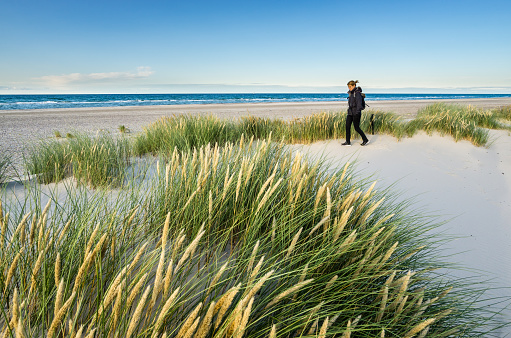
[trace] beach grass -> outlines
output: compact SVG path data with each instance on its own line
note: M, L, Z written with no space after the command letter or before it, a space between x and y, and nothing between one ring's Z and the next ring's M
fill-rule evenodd
M345 114L325 112L289 121L246 116L237 121L222 120L213 116L178 116L162 118L134 137L101 133L93 137L79 134L72 138L43 140L31 149L25 158L26 172L39 178L26 184L25 198L0 199L0 290L1 294L0 333L9 336L110 336L285 337L304 336L411 337L418 336L451 337L491 336L497 324L484 297L485 285L468 279L453 279L434 271L453 267L441 260L440 246L446 239L432 234L436 220L413 213L410 201L398 203L390 190L376 191L372 182L356 177L350 163L336 171L321 160L313 161L286 148L289 143L308 143L345 137ZM415 120L406 121L388 112L365 111L361 123L363 129L400 138L412 136L418 131L437 132L484 146L488 141L486 128L506 129L510 108L484 111L471 107L437 104L420 111ZM65 199L59 191L43 192L39 183L57 182L71 175L75 180L64 181ZM158 155L137 160L157 164L137 167L138 176L127 174L133 155L149 154Z
M485 286L466 280L449 279L434 271L450 266L441 260L438 248L445 240L430 233L437 225L434 220L412 212L409 202L397 202L390 190L376 191L373 182L355 177L353 167L348 163L334 171L322 160L311 161L299 153L293 153L283 143L242 137L236 143L210 144L161 155L152 169L147 168L144 181L132 179L116 190L92 190L85 185L64 184L65 199L56 190L46 194L48 202L42 202L41 186L31 181L24 200L2 198L0 217L0 267L1 331L8 336L34 336L217 337L263 337L324 336L391 337L434 336L476 337L492 334L492 314L477 303ZM84 146L90 140L77 140Z
M124 137L116 138L108 134L102 133L95 137L83 134L78 134L63 141L57 140L44 140L32 147L24 159L27 173L36 176L41 183L57 182L70 175L74 176L77 180L93 187L113 185L119 185L123 178L122 176L128 164L131 153L131 142Z
M493 115L497 118L506 121L511 121L511 106L507 106L503 107L492 110Z
M345 137L345 114L334 112L322 112L298 119L288 121L250 116L243 117L239 120L223 120L213 116L183 116L165 117L145 128L143 133L136 136L134 143L134 153L138 155L149 153L156 154L161 151L165 153L172 152L175 147L179 149L190 149L215 142L221 145L227 142L237 142L242 135L249 138L263 139L272 135L273 139L290 143L298 143L307 144L319 141L334 139L340 139ZM386 112L369 110L362 114L361 126L367 133L388 134L400 139L404 137L411 137L421 130L429 134L436 132L442 135L451 135L456 141L467 140L478 146L486 146L489 141L489 135L487 129L510 129L507 125L500 123L501 119L509 119L509 108L503 108L499 110L487 111L470 106L451 105L441 103L431 105L419 111L416 118L411 120L405 120L394 114ZM355 132L354 138L359 137Z
M187 151L209 144L217 144L221 147L228 142L238 142L242 136L246 138L264 139L270 137L276 140L291 144L301 143L306 144L327 140L345 138L345 115L337 112L322 112L298 119L288 121L250 116L242 117L238 120L224 120L211 115L200 115L196 116L184 115L163 118L145 128L143 132L128 138L100 135L96 138L78 134L76 140L68 137L67 142L51 141L45 140L31 149L25 160L27 171L31 174L37 174L42 183L57 182L70 173L91 186L104 186L110 183L117 184L122 180L120 176L128 163L130 154L141 156L148 154L172 154L174 150ZM415 119L405 120L393 113L369 110L362 114L361 126L366 133L391 135L397 138L411 137L421 130L429 134L436 133L453 137L455 141L466 140L478 146L487 146L490 142L488 129L511 129L505 122L510 120L511 108L507 107L486 111L474 107L437 103L420 110ZM353 137L358 138L358 134L354 133Z
M128 139L122 137L115 138L108 134L101 133L98 137L93 138L85 135L78 135L69 142L70 158L73 176L78 180L93 187L110 185L117 186L124 180L123 176L126 167L129 163L131 152L131 145Z
M488 142L489 134L486 128L497 129L501 126L490 111L485 111L471 106L465 107L439 103L428 106L419 111L413 122L417 129L426 131L429 135L434 132L438 132L442 135L451 135L456 141L463 140L467 140L478 146L484 145Z
M63 179L66 175L69 165L69 153L67 145L59 140L53 139L42 140L38 143L31 146L26 154L24 154L24 161L25 169L28 174L35 175L41 183L46 184L53 182L57 182Z
M0 184L4 183L9 177L9 171L11 163L11 160L10 155L3 151L0 151Z

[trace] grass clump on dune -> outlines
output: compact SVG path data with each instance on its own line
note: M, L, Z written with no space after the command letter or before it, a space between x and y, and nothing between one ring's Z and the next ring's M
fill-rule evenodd
M221 146L227 142L237 142L242 134L249 138L263 139L269 137L289 143L302 143L306 144L331 139L341 139L345 137L345 114L336 112L322 112L305 117L288 121L250 116L242 117L239 121L231 120L225 120L212 116L183 116L165 117L145 128L144 132L136 136L134 143L134 153L138 155L162 152L168 153L173 151L175 147L181 150L188 150L208 144L217 143ZM407 121L392 113L369 110L362 114L361 126L367 133L388 134L400 139L404 137L411 137L421 130L429 133L438 132L444 135L450 135L456 140L467 140L478 146L485 146L489 140L489 134L487 129L510 129L499 120L510 119L509 109L504 108L492 111L486 111L469 106L451 105L440 103L430 105L419 111L415 119Z
M28 174L35 175L41 183L46 184L53 182L57 182L63 179L69 169L70 160L69 151L66 143L61 142L58 140L53 139L49 140L44 140L33 146L29 149L28 154L24 157L25 167Z
M489 141L489 134L488 129L498 129L511 130L511 127L501 121L511 121L511 107L504 107L492 110L485 110L470 106L464 106L449 104L438 103L429 106L419 111L417 117L413 120L409 122L411 129L418 130L423 130L430 134L437 131L443 135L450 135L456 140L466 140L478 146L485 146Z
M348 163L340 171L333 171L322 161L312 162L287 150L283 144L242 139L237 144L227 143L223 147L207 145L187 151L174 151L159 162L154 177L145 182L127 182L131 185L111 197L100 191L91 196L78 186L68 193L65 202L52 201L42 208L36 195L34 204L7 200L1 208L0 295L2 307L0 330L10 336L67 336L186 337L288 337L301 336L412 337L417 335L439 337L479 337L491 330L489 318L474 305L479 293L461 281L444 279L433 271L446 266L436 258L436 243L427 232L435 226L426 219L410 213L408 205L396 203L388 191L378 192L371 183L353 178L353 169Z
M93 187L100 186L119 185L123 179L123 175L130 158L131 152L131 146L128 140L124 138L115 138L106 134L101 134L100 136L93 138L87 136L81 135L70 140L69 147L71 155L70 160L74 177L78 180L87 184Z
M25 159L25 164L28 174L37 175L38 180L45 184L59 181L67 176L72 175L78 180L93 187L113 185L117 185L122 181L122 177L131 154L131 145L128 139L122 138L115 138L106 134L102 134L96 137L91 137L87 135L80 134L66 140L45 140L30 149Z
M155 154L159 152L170 153L176 148L180 150L188 150L208 144L218 143L220 147L227 142L237 142L243 135L249 138L262 139L270 137L277 140L281 140L287 143L302 143L306 144L324 140L341 138L345 136L345 118L343 114L322 112L299 119L288 121L250 116L242 117L239 121L229 120L223 120L214 116L182 116L165 117L145 128L143 133L137 135L134 141L134 154L139 155L150 153ZM375 132L393 133L393 126L399 120L387 113L374 112L374 120ZM363 127L369 126L369 119L368 114L364 114L362 122Z
M493 115L497 118L506 121L511 121L511 106L507 106L503 107L492 110Z
M7 180L9 176L9 170L11 162L10 156L2 151L0 151L0 184L4 183Z
M134 152L137 156L149 153L156 153L160 151L167 152L172 152L176 147L181 150L189 150L210 143L218 143L220 146L227 142L239 139L241 135L240 131L233 128L234 124L229 121L222 120L213 116L195 116L186 115L169 118L164 117L147 127L142 134L137 135L134 142Z
M456 141L461 140L467 140L478 146L484 145L488 142L489 134L487 130L482 128L491 128L495 129L500 126L496 121L492 113L488 111L484 111L470 106L466 107L437 103L429 106L419 111L416 118L409 123L417 130L423 130L430 134L437 131L443 135L451 135Z

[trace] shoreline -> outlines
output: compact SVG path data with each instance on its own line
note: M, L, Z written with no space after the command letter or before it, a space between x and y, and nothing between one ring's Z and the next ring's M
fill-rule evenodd
M288 112L292 108L297 109L297 114L302 114L304 110L312 113L328 110L338 110L347 109L347 101L319 101L297 102L267 102L233 103L193 104L159 105L127 106L95 107L64 108L0 110L0 115L48 114L65 113L71 114L101 112L115 112L122 111L131 112L142 111L150 113L157 113L161 111L167 111L183 113L218 113L222 110L226 110L226 113L236 111L240 112L253 111L260 114L261 110L271 109L276 109ZM489 109L511 105L511 97L493 98L457 99L432 99L410 100L365 100L368 105L367 110L376 110L393 111L397 114L416 114L419 109L431 104L440 102L451 104L472 105L480 108Z

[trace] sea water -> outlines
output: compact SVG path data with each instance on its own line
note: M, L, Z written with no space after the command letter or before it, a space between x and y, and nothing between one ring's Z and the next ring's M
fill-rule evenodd
M347 93L325 93L321 94L313 93L267 93L247 94L243 93L237 94L231 94L86 94L64 95L0 95L0 110L42 109L71 108L107 107L130 106L171 105L204 104L247 103L278 102L310 102L343 101L347 98ZM367 93L366 100L382 101L387 100L427 100L450 99L466 99L511 97L511 94L381 94Z

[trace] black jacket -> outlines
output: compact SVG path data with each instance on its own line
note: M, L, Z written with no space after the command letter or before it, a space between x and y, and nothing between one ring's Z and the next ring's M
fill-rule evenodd
M359 87L355 87L353 91L348 91L349 96L348 99L348 115L354 115L361 114L363 101L362 102L361 90Z

